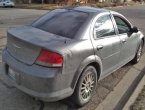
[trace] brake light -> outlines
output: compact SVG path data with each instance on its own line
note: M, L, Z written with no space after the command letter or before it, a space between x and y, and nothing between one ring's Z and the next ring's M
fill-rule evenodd
M37 64L44 66L59 67L61 67L63 63L63 58L60 54L56 53L43 49L42 49L39 56L38 57L36 61Z

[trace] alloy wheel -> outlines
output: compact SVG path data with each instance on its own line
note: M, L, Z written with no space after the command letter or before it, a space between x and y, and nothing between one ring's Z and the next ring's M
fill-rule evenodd
M85 101L86 99L86 101L90 99L92 95L93 89L94 91L95 83L95 76L93 72L89 71L88 74L85 75L82 81L81 88L80 89L80 93L81 99Z

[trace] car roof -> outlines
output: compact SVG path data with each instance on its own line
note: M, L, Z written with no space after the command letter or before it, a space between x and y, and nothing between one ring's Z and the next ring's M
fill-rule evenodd
M103 8L99 8L86 6L76 6L74 7L68 7L64 8L67 9L79 11L89 13L94 13L98 14L103 12L107 12L111 11Z

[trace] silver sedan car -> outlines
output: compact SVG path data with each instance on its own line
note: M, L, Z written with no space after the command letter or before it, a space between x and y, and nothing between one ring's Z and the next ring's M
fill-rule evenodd
M114 71L118 69L127 63L131 61L135 63L139 62L141 56L144 43L144 36L142 32L138 30L138 28L134 26L122 15L116 12L104 9L95 8L91 7L81 7L66 8L58 9L51 11L31 24L31 25L15 28L9 29L7 33L7 44L2 54L5 69L5 73L18 89L32 96L44 101L57 101L65 98L70 97L71 102L78 106L82 106L89 102L97 85L97 82L105 77Z

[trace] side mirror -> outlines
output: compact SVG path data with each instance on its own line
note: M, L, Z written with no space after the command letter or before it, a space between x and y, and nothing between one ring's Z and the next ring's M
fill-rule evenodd
M137 27L135 26L133 26L132 31L133 32L137 33L139 31Z

